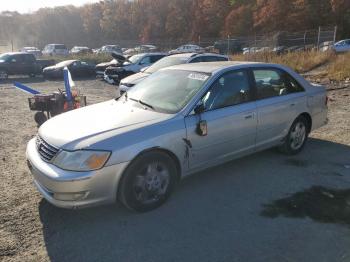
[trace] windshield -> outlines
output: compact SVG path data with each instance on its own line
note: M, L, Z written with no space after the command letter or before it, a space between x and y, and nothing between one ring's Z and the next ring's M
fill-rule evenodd
M0 60L3 61L7 61L7 59L12 55L7 54L4 54L0 55Z
M142 55L133 55L135 56L131 56L124 64L130 64L130 62L133 64L137 63L141 58L142 57L144 56Z
M131 99L140 101L153 107L157 111L172 114L176 113L183 109L192 98L199 91L210 76L211 75L191 71L177 70L162 70L152 75L135 86L127 93L127 97Z
M150 74L151 74L163 68L175 65L182 64L186 63L188 59L187 57L166 57L162 59L155 63L146 70L143 72Z
M65 45L55 45L55 49L66 49Z

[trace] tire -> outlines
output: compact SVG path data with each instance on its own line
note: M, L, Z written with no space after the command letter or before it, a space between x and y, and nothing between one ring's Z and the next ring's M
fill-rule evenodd
M0 79L4 79L3 80L8 78L8 72L6 70L2 69L0 69Z
M284 153L289 155L293 155L297 154L302 151L308 138L309 133L309 129L308 128L309 124L306 118L302 116L299 116L293 123L285 139L284 144L280 147L280 151Z
M177 180L177 170L176 165L171 157L165 153L158 151L152 151L141 155L131 162L131 163L125 171L121 180L118 192L118 198L128 209L139 212L145 212L150 211L160 206L168 199L176 184Z
M45 122L47 121L47 118L44 112L36 112L34 116L34 119L38 126L39 127Z

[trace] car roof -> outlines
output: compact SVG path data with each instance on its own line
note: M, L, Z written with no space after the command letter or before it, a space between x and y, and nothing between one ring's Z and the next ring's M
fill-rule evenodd
M7 52L9 53L5 53L3 54L12 55L32 55L32 54L25 52Z
M212 74L222 70L223 69L228 68L237 69L246 67L254 65L255 66L262 66L271 67L284 68L283 66L275 64L263 63L258 62L236 61L225 61L221 62L205 62L199 63L181 64L165 68L167 69L176 70L182 70L193 71Z
M203 56L214 56L223 57L227 57L227 56L219 54L213 53L202 53L190 52L188 53L181 53L169 55L171 57L188 58Z
M154 55L162 55L166 56L167 54L166 53L158 52L146 52L148 53L143 53L135 54L135 57L137 55L141 56Z

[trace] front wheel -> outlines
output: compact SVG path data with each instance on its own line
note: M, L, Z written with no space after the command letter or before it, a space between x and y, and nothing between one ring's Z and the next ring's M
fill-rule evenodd
M135 159L126 170L122 178L119 188L119 200L128 208L140 212L146 212L155 209L164 203L170 195L175 186L177 178L177 168L172 158L163 152L153 151L155 152L149 152L142 155Z
M8 74L6 70L0 70L0 79L7 79L8 78Z
M286 138L285 139L284 144L280 147L281 151L285 153L290 155L294 155L300 152L303 148L307 140L309 134L308 127L308 122L305 117L301 116L299 116L293 123Z

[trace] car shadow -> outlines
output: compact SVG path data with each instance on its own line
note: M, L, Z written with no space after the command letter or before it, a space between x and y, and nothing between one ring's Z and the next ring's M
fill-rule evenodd
M3 84L12 84L15 82L19 82L25 84L36 83L40 83L45 81L45 79L41 76L31 77L23 76L16 76L14 77L8 77L10 78L0 80L0 85Z
M92 76L82 76L78 77L76 76L72 76L73 80L76 81L81 81L92 80L96 80L96 76L94 75L90 75ZM45 78L45 81L63 81L63 77L51 77L49 78Z
M48 255L51 261L276 261L285 256L286 249L275 250L274 245L289 245L290 238L288 232L299 232L306 235L311 233L297 225L299 220L288 222L289 231L281 235L279 227L283 228L283 221L278 223L268 217L276 217L278 213L264 213L265 204L286 194L299 190L315 183L324 183L345 177L348 171L345 167L346 161L350 162L350 146L316 139L310 139L304 151L297 156L285 156L274 150L269 150L221 165L193 175L183 180L173 195L165 205L151 212L140 214L129 211L119 204L79 210L67 210L54 207L45 200L41 200L39 207L40 218L43 226L43 234ZM333 176L334 169L342 176ZM318 165L321 172L313 172ZM311 216L305 213L301 217ZM320 258L324 258L324 254L320 254Z

